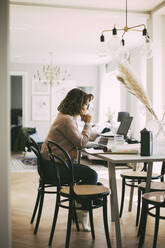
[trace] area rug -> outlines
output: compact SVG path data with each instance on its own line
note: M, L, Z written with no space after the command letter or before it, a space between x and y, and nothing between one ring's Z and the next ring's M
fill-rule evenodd
M33 160L30 159L28 164L28 160L27 159L22 161L21 160L21 159L16 158L12 158L11 161L10 166L11 164L11 172L36 172L37 170L36 162L34 165L34 159L32 163L31 161Z
M19 156L15 158L19 160L23 163L23 164L31 166L36 166L37 164L37 158L35 157L29 157L23 156Z
M18 156L16 157L11 159L11 172L36 172L37 170L37 159L34 157ZM90 165L90 167L96 171L97 171L99 179L100 180L106 180L108 183L108 168L102 165ZM120 176L121 171L117 169L116 174L117 179L121 177ZM82 162L83 164L83 161Z

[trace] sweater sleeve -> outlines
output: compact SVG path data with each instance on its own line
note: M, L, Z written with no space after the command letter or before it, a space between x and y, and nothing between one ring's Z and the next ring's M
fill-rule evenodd
M85 147L89 139L91 130L91 125L87 123L85 123L83 128L82 132L80 132L77 126L76 121L71 117L65 118L65 121L63 122L64 126L64 128L61 128L59 131L63 133L63 134L66 138L67 139L71 142L73 146L78 147Z

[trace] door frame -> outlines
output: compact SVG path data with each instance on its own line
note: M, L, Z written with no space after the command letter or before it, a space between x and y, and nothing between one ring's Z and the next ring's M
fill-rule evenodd
M27 85L27 72L21 72L13 71L9 73L10 78L12 75L13 76L22 76L22 126L28 126L27 123L27 114L28 116L27 112L28 114L27 108L28 104L27 106L27 94L28 90ZM10 83L11 83L11 79L10 79Z

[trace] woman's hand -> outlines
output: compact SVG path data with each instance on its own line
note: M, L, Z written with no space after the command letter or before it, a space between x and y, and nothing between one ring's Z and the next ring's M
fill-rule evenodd
M90 123L92 118L91 115L87 114L83 115L81 115L81 120L85 122L86 123Z

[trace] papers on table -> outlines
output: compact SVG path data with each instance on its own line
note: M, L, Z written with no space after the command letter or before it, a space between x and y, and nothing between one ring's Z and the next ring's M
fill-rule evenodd
M101 149L87 148L84 149L87 153L92 154L100 154L105 152Z
M123 144L121 145L113 145L110 147L110 151L113 153L123 153L136 154L140 153L140 144Z
M123 154L136 154L140 153L140 144L117 144L115 145L107 146L107 149L98 149L90 148L86 148L85 151L90 154L97 154L106 153Z
M100 133L100 136L105 137L114 137L115 135L111 130L110 132L102 133Z

